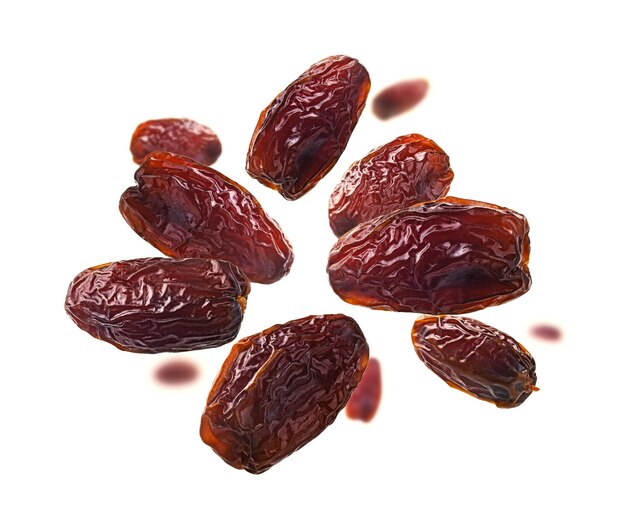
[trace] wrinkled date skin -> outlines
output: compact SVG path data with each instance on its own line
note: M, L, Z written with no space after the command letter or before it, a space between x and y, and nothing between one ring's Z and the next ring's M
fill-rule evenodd
M429 84L427 80L423 79L416 79L399 82L388 87L379 93L374 99L372 108L375 115L380 119L385 120L394 117L411 109L421 102L428 92Z
M370 86L368 71L355 59L345 56L331 56L313 65L276 97L272 103L262 112L252 137L248 153L246 168L250 175L265 185L278 191L287 199L294 200L302 196L333 168L345 148L364 107Z
M501 408L509 408L516 407L523 403L532 392L538 390L535 385L537 380L535 361L527 350L512 338L504 333L474 319L450 316L418 318L413 327L412 334L413 344L419 358L436 374L452 387L465 392L475 397L492 403Z
M417 133L398 137L389 143L375 149L362 159L353 163L331 195L329 205L329 221L335 235L340 236L360 223L401 208L407 207L416 203L439 199L447 193L454 176L449 164L449 157L435 142Z
M200 433L203 441L231 466L253 473L262 473L316 437L333 422L360 380L367 365L369 353L368 345L359 326L352 318L338 314L311 316L274 326L262 332L239 341L234 345L209 394L205 411L202 417Z
M137 185L126 190L120 199L120 211L127 222L139 235L166 255L177 258L194 257L216 258L234 263L254 282L273 283L288 273L293 261L293 251L278 224L266 214L256 199L245 189L215 170L185 157L168 153L155 152L148 155L135 174Z
M346 414L348 418L365 422L370 422L375 416L379 406L382 394L382 380L380 362L374 358L370 358L362 379L351 396L346 406Z
M130 149L135 163L141 164L147 154L154 151L166 151L186 156L206 165L211 165L216 162L222 151L221 142L213 130L190 119L167 118L147 121L139 125L134 132L131 140Z
M436 202L421 203L363 223L341 237L331 250L327 270L332 288L346 302L378 309L433 314L453 314L470 312L509 301L527 292L531 284L528 262L530 251L529 229L526 217L512 210L485 203L449 197Z
M122 350L144 353L177 352L216 347L232 341L238 333L244 313L250 283L240 270L232 264L224 261L204 259L192 259L144 258L110 263L88 269L79 274L69 286L65 304L66 311L78 326L93 336L112 344Z

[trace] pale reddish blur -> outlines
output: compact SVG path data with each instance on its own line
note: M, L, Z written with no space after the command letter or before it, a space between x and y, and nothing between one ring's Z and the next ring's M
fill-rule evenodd
M370 358L362 379L352 394L346 406L346 413L348 418L368 422L372 420L376 413L380 403L382 392L382 380L380 364L378 360L374 358Z
M385 120L394 117L411 109L417 105L427 94L429 87L428 81L424 79L414 79L400 82L390 86L380 92L373 100L373 112L380 119Z
M538 324L531 327L530 331L531 335L538 339L555 342L560 340L562 338L562 334L561 330L557 327L553 325L547 324Z
M156 380L160 383L166 385L180 385L189 383L194 381L198 375L198 370L196 366L190 362L183 360L173 360L165 363L158 367L154 375Z

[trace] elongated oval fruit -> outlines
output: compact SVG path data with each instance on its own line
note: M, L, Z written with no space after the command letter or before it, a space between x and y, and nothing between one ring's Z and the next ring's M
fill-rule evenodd
M362 379L351 396L346 406L346 414L349 419L358 420L365 422L370 422L375 416L381 400L382 392L382 382L381 367L379 362L376 358L370 357L368 364Z
M246 166L247 172L266 186L275 189L287 199L293 200L302 196L333 168L345 148L364 107L370 86L368 71L355 59L340 55L329 57L313 65L276 97L261 114L250 143Z
M341 298L350 303L378 309L433 314L453 314L469 312L500 304L520 296L530 289L531 281L528 265L530 251L529 228L526 218L517 212L491 204L448 197L437 202L421 203L362 223L341 237L331 250L327 270L332 288Z
M211 129L190 119L168 118L143 122L137 127L132 137L130 147L134 162L140 164L148 153L155 151L176 153L193 159L203 164L210 165L216 162L222 152L222 147L218 137Z
M233 347L210 391L202 418L200 432L202 440L230 465L254 473L261 473L309 442L333 422L360 380L367 365L369 353L368 345L358 324L351 318L340 314L311 316L274 326L262 332L238 341Z
M288 273L294 260L292 248L277 223L267 215L256 199L245 189L215 170L185 157L165 152L155 152L148 155L135 174L137 185L126 190L120 199L120 211L127 222L139 235L166 255L177 258L196 257L215 258L229 261L237 265L253 282L273 283Z
M375 115L382 120L386 120L408 111L417 105L426 95L428 91L429 85L428 81L424 79L415 79L396 83L386 88L376 95L374 99L372 108Z
M250 286L245 276L235 265L224 261L205 259L144 258L110 263L87 269L78 275L70 284L65 303L65 309L73 321L86 332L123 350L143 353L176 352L216 347L232 341L240 330Z
M352 164L331 195L329 203L329 217L331 228L336 235L340 236L360 223L401 208L407 207L419 202L435 200L445 195L448 191L454 175L449 163L449 157L435 142L419 134L403 135L390 142L373 150L364 158Z
M537 380L535 361L525 348L508 335L477 320L461 317L445 316L419 318L412 328L412 341L418 356L430 369L452 387L459 389L477 398L491 402L501 408L510 408L518 406L524 402L532 392L538 390L535 385Z

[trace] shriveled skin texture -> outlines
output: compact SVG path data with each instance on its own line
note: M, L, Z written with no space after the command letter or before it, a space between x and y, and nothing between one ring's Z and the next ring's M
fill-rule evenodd
M217 258L235 263L253 282L273 283L288 273L293 261L293 252L290 244L276 222L268 216L253 195L236 183L215 170L185 157L163 152L155 152L148 155L135 174L137 185L126 190L120 199L120 211L133 230L166 255L177 258L192 257Z
M95 337L110 343L122 350L144 353L177 352L216 347L232 341L239 331L250 287L245 275L232 263L210 259L189 259L145 258L110 263L88 269L79 274L69 286L64 309L79 327Z
M333 422L360 380L367 365L369 349L360 327L352 318L338 314L311 316L274 326L260 333L241 340L234 345L210 391L201 423L200 433L203 441L231 466L253 473L262 473L316 437Z
M399 82L388 87L382 91L374 98L372 108L375 115L379 118L385 120L394 117L411 109L421 102L428 92L429 84L427 80L423 79L416 79Z
M390 142L373 150L364 158L352 164L331 195L329 203L329 219L332 230L339 237L360 223L401 208L407 207L416 203L439 199L447 193L454 176L449 164L449 157L435 142L418 134L403 135Z
M527 292L531 284L528 262L530 251L529 229L526 217L512 210L485 203L448 197L436 202L422 203L362 223L341 237L331 250L327 270L332 288L346 302L378 309L433 314L453 314L469 312L506 302Z
M364 422L368 422L372 420L376 414L381 400L382 392L382 382L381 367L379 362L376 358L370 357L368 364L361 381L350 397L346 407L346 414L348 418L355 420L360 420Z
M130 149L135 163L141 164L147 154L154 151L166 151L186 156L206 165L211 165L216 162L222 151L221 142L213 130L190 119L168 118L147 121L139 125L134 132L131 140Z
M302 196L333 168L345 148L364 107L370 86L368 71L355 59L345 56L331 56L313 65L276 97L272 103L262 112L252 137L247 157L246 170L251 176L270 188L274 188L287 199L294 200Z
M532 392L538 390L535 385L537 380L535 361L525 348L508 335L477 320L461 317L445 316L419 318L415 323L412 332L412 341L418 356L430 369L452 387L465 392L475 397L492 403L501 408L511 408L521 405Z

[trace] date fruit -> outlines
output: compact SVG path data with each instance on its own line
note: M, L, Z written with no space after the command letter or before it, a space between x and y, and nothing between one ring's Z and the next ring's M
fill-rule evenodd
M511 408L521 405L532 392L538 390L535 385L537 380L535 361L527 350L512 338L504 333L474 319L450 316L439 316L417 319L412 330L412 341L418 356L425 365L452 387L465 392L477 398L490 402L501 408Z
M509 301L527 292L531 284L528 262L530 251L529 229L526 217L512 210L486 203L449 197L435 202L421 203L362 223L341 237L331 250L327 270L332 288L346 302L378 309L433 314L453 314L470 312Z
M270 188L274 188L287 199L294 200L305 194L323 177L331 170L344 150L364 107L370 86L368 71L355 59L345 56L331 56L313 65L276 97L261 114L251 140L247 158L246 169L251 176Z
M278 224L267 215L252 194L236 183L215 170L185 157L165 152L153 152L147 156L134 175L137 185L126 190L120 199L120 211L127 222L139 235L166 255L177 258L194 257L217 258L235 263L253 282L273 283L288 273L293 261L293 251Z
M346 406L346 414L348 418L365 422L369 422L374 418L379 406L382 394L382 381L380 364L377 358L370 358L362 379L350 397Z
M316 437L333 422L360 380L367 365L369 350L361 329L353 319L340 314L311 316L274 326L262 332L238 341L233 347L210 391L201 423L200 434L203 441L231 466L253 473L262 473Z
M373 100L373 112L380 119L385 120L394 117L411 109L417 105L425 96L428 91L429 85L428 81L424 79L416 79L399 82L388 87L379 93Z
M147 154L154 151L163 151L175 153L191 158L203 164L210 165L216 162L222 152L222 147L218 137L211 129L190 119L167 118L147 121L138 126L132 136L130 148L135 163L141 164Z
M373 150L364 158L352 164L331 195L329 205L329 217L331 228L336 235L340 236L360 223L401 208L407 207L419 202L435 200L445 195L448 191L454 175L449 165L449 157L435 142L418 134L401 136L390 142Z
M73 321L86 332L123 350L143 353L176 352L216 347L232 341L238 333L244 313L250 283L240 270L229 262L210 259L191 259L145 258L110 263L87 269L78 275L70 284L66 298L65 309Z

